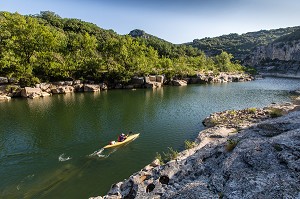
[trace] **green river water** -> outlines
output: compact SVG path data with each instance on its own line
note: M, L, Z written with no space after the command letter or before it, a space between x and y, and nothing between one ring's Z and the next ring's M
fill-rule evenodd
M202 120L211 113L228 109L238 109L250 107L262 107L268 105L272 102L283 102L290 101L289 90L300 89L300 80L292 79L268 78L251 82L207 85L190 85L186 87L166 87L155 90L148 89L134 90L110 90L106 92L94 93L80 93L61 95L32 100L28 99L13 99L8 102L0 102L0 198L84 198L106 194L112 184L125 179L142 168L153 160L157 152L161 153L171 147L179 151L184 149L184 140L194 140L203 127ZM129 131L140 133L140 137L127 145L113 150L103 150L100 155L90 155L98 151L110 141L116 139L117 134L130 132Z

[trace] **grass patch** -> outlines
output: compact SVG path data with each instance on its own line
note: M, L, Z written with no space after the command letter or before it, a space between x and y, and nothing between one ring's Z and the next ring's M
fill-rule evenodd
M230 152L235 148L238 143L238 141L237 140L229 139L227 140L226 149L229 153Z
M185 149L190 149L195 147L196 145L196 143L192 141L186 140L185 140L184 144L185 142Z
M270 110L270 114L271 118L274 118L279 117L283 115L283 111L281 109L275 108L271 108Z

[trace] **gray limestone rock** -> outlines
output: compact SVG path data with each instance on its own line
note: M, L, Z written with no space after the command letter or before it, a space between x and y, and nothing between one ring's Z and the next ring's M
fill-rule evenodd
M235 129L218 125L200 132L197 141L198 145L194 148L181 152L177 158L164 165L153 167L149 165L145 169L130 176L128 180L116 184L104 198L168 198L172 199L176 198L180 199L185 198L232 198L236 199L245 198L300 198L300 111L294 111L282 117L267 119L257 124L253 123L238 132L231 132ZM228 140L235 140L233 149L229 151L227 150Z

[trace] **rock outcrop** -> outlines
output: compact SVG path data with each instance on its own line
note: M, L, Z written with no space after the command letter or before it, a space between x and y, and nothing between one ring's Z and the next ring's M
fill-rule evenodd
M96 92L100 91L100 85L92 84L85 84L84 87L84 92Z
M196 147L184 151L175 159L163 165L155 163L146 166L145 168L131 176L126 180L113 185L111 189L106 196L97 198L111 199L124 198L170 198L174 199L201 198L271 198L300 198L300 112L295 105L286 103L282 106L274 105L271 107L258 111L257 117L262 121L256 124L257 120L247 120L247 126L241 122L236 126L229 124L218 124L199 133L196 142L198 143ZM280 108L281 112L284 116L275 118L265 117L271 113L262 114L265 110L269 110L273 108Z
M38 88L27 87L23 88L21 92L21 96L27 98L33 98L31 99L38 97L40 97L42 93L42 90L39 88Z
M170 83L170 85L177 86L187 86L187 81L185 80L172 80Z
M284 77L300 77L300 40L292 40L294 41L277 42L264 46L260 46L255 49L248 58L244 60L244 64L252 66L255 66L262 75L266 75Z
M51 89L51 93L56 94L63 94L70 93L74 92L74 87L72 86L65 85L67 86L53 86Z

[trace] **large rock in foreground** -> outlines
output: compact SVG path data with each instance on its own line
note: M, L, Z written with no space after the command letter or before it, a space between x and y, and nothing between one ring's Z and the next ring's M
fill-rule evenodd
M222 125L213 127L205 130L200 133L197 139L199 144L194 148L182 152L176 160L171 161L164 165L160 166L156 165L150 166L149 165L139 172L133 175L127 181L116 183L104 198L170 198L174 199L207 198L262 198L266 199L281 198L300 198L300 111L295 111L281 117L268 119L257 124L253 124L242 130L227 127Z

